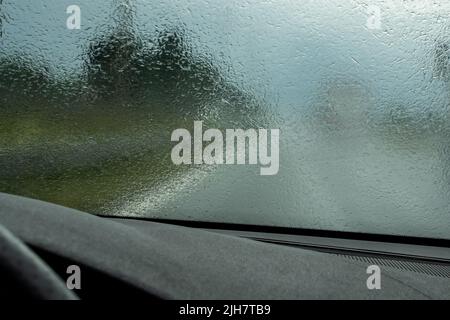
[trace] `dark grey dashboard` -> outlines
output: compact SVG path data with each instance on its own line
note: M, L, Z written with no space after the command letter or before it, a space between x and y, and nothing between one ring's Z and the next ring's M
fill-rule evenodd
M304 246L282 245L245 238L243 234L228 234L223 230L204 230L148 221L104 218L44 202L0 193L0 223L11 231L46 259L58 257L60 268L66 262L80 265L82 272L84 268L98 274L84 281L104 283L106 296L112 285L106 285L109 281L132 288L149 297L179 299L448 299L450 295L450 278L430 273L380 265L382 277L381 290L369 290L366 285L368 275L365 269L376 260L352 259L341 255L309 249ZM444 267L449 248L433 248L431 257L440 256ZM415 247L411 245L408 250L425 254L427 247ZM100 284L98 295L102 295ZM115 294L120 295L120 289Z

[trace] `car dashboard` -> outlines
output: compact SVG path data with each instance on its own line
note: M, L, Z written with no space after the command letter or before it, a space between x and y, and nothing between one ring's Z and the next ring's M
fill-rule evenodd
M67 267L75 265L81 269L81 288L74 290L75 294L82 299L116 298L145 299L381 299L447 299L450 295L450 255L448 247L393 243L301 235L294 235L214 228L185 226L152 221L100 217L52 204L10 195L0 194L0 223L22 240L56 272L64 282L69 276ZM377 265L381 270L381 289L375 290L368 289L368 266Z

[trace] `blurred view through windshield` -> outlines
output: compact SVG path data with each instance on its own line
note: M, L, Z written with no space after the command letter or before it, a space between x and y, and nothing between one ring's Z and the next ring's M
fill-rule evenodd
M162 1L140 0L0 0L0 191L48 201L96 214L240 223L443 238L450 238L450 2L443 0L402 0L380 1L303 0L295 1L188 0ZM194 121L202 121L206 128L280 128L279 173L272 176L260 176L256 166L176 166L171 161L171 133L178 128L193 129ZM68 6L79 7L80 28L70 28Z

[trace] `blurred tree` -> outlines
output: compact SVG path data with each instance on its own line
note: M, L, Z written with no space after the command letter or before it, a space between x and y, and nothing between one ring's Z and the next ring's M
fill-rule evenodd
M89 45L85 62L88 83L95 93L103 98L109 96L122 97L129 92L130 86L135 79L132 74L134 70L133 63L138 59L139 53L142 49L142 44L136 36L134 28L134 8L131 0L115 0L115 8L113 16L115 21L115 25L109 34L101 34L98 38L93 40Z
M24 108L31 108L36 105L36 101L41 101L47 99L50 93L52 82L49 75L48 66L24 55L15 54L13 55L0 55L0 105L4 111L15 112Z
M138 104L155 112L160 111L175 117L189 118L200 115L211 119L211 114L220 114L220 123L237 122L267 123L268 111L244 87L238 87L227 80L211 58L194 54L189 40L182 27L164 27L158 31L154 39L142 40L134 24L134 10L129 0L124 5L119 7L116 26L110 34L97 38L89 45L86 55L86 70L88 85L95 97L114 101L113 105L120 108L132 101L134 110ZM156 104L165 110L151 109Z

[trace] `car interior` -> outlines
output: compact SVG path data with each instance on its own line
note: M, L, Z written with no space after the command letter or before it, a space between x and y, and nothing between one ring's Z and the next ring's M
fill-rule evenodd
M0 0L0 295L2 299L75 300L256 300L367 300L450 300L450 19L450 0L97 0ZM212 316L206 304L176 309L182 315ZM235 301L231 314L261 315L263 302L252 310Z
M180 226L175 223L99 217L49 203L2 194L0 216L2 222L1 235L1 269L8 271L8 287L2 289L2 293L22 295L46 299L89 299L108 298L157 299L262 299L441 299L447 297L450 286L450 272L448 243L432 243L426 246L417 244L343 238L335 236L321 237L306 235L238 230ZM83 272L82 290L68 290L65 284L67 266L78 264ZM367 266L372 264L382 265L382 290L366 290Z

